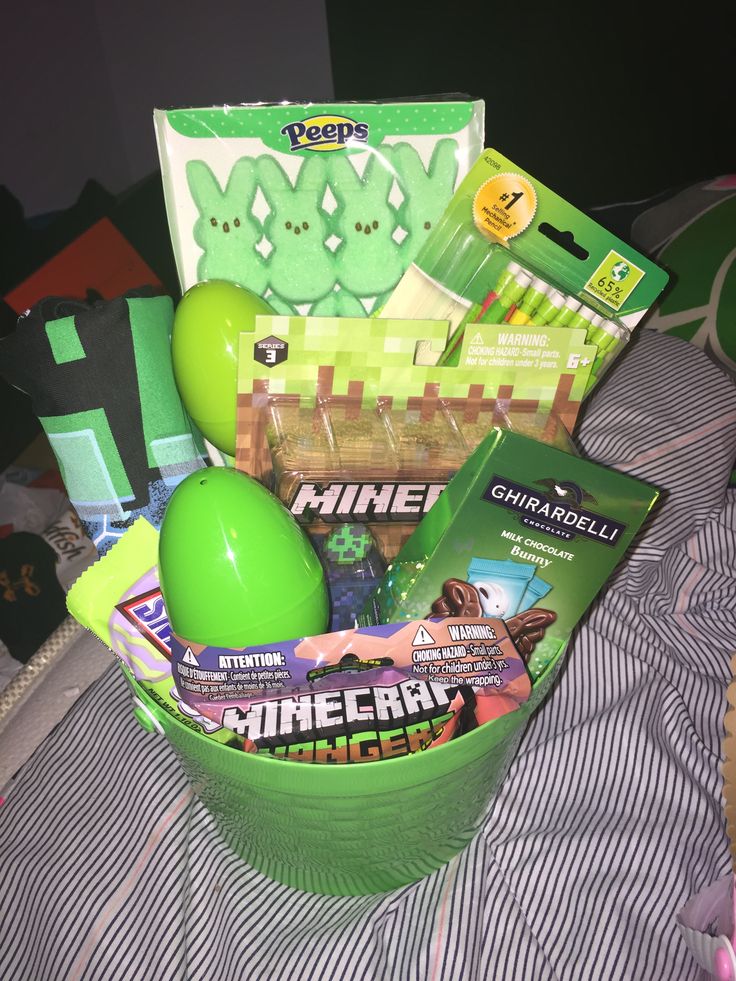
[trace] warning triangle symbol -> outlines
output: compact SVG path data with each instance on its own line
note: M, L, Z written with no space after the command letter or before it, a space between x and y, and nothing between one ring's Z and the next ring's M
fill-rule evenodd
M471 342L473 344L484 344L484 339L480 332L476 332Z
M422 624L419 628L412 642L412 646L423 646L433 644L435 644L435 640L425 627Z
M199 663L196 657L192 651L190 647L187 647L182 659L184 663L190 664L191 665L198 666Z

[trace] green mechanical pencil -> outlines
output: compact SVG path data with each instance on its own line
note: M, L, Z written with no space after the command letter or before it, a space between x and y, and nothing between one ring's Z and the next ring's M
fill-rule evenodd
M630 338L630 331L624 326L603 318L601 323L591 332L590 342L598 345L598 353L594 361L586 391L586 396L608 369Z
M565 301L565 296L559 291L555 289L551 289L549 293L544 297L536 310L530 320L530 324L534 326L546 326L551 325L555 318L562 309Z
M480 322L484 323L497 324L503 323L511 307L520 302L524 294L532 282L532 276L526 272L522 271L514 276L503 289L499 296L483 313L480 318Z
M567 326L571 329L584 329L587 335L592 320L596 315L595 311L585 306L581 306L572 316Z
M525 292L513 313L509 318L507 322L513 325L523 326L529 324L534 314L551 288L547 282L538 277L534 277L530 285Z
M438 361L438 365L456 366L458 364L466 325L478 321L485 322L482 317L495 300L512 282L516 276L521 275L527 276L531 279L531 274L512 259L504 268L499 275L493 290L486 297L483 303L477 310L475 305L471 307L452 335L445 350Z
M556 315L553 320L549 322L549 326L556 327L567 327L574 316L582 305L580 300L571 296L567 296L562 307Z

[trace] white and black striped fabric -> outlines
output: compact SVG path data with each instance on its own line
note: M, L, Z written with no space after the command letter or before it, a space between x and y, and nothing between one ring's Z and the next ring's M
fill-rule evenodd
M558 685L530 726L517 758L475 841L442 871L392 894L346 899L305 894L274 883L242 864L221 841L164 741L136 726L124 681L114 668L79 702L25 767L0 815L0 976L9 979L319 979L448 981L452 979L691 979L699 976L675 925L675 913L691 894L729 869L729 857L721 806L719 756L730 656L736 646L736 497L725 488L736 450L736 387L700 352L676 339L645 331L585 411L578 440L591 458L651 481L667 491L667 498L579 631Z

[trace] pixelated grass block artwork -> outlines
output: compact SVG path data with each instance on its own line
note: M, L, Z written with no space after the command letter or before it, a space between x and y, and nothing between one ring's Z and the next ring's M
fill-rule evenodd
M462 428L477 422L482 413L495 414L500 401L506 410L547 411L572 431L590 371L590 363L561 368L559 358L548 369L535 364L508 375L477 364L446 367L417 365L412 362L418 341L426 341L436 352L447 341L447 322L380 319L335 319L258 316L255 334L241 334L238 386L238 420L236 466L260 477L269 473L268 431L269 400L278 399L280 413L288 403L302 410L314 410L312 428L315 432L325 425L322 415L328 410L327 435L332 434L336 445L325 455L326 468L341 458L333 420L353 421L359 430L377 410L389 433L390 449L385 454L387 469L401 468L405 448L412 447L415 461L417 447L424 447L429 461L453 457L453 444L448 427L459 429L458 443L463 446ZM275 365L265 368L257 353L260 340L282 342L287 355ZM570 352L587 350L579 342L583 333L566 332Z
M376 103L251 105L155 111L154 117L170 229L182 290L205 278L226 278L268 297L277 311L348 316L362 315L380 307L439 220L456 187L483 147L484 103L454 96L400 103Z
M396 321L360 318L258 317L255 334L241 336L238 391L238 424L236 465L248 472L264 475L271 468L265 429L267 399L278 395L282 414L286 399L311 410L329 399L331 414L328 432L334 435L334 427L343 427L342 437L348 444L355 445L356 431L347 436L343 428L353 423L352 429L365 430L364 423L358 423L363 407L374 402L380 386L381 375L391 367L400 375L412 362L417 344L421 339L437 354L447 342L448 324L435 321ZM266 369L258 354L259 341L277 338L287 346L287 358ZM366 397L366 387L375 395ZM371 440L373 446L380 447L380 443ZM314 429L322 425L315 421Z

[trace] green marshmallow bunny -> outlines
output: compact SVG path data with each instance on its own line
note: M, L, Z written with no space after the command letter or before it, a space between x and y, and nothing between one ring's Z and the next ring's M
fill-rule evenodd
M294 305L289 303L274 293L269 293L264 297L271 308L273 309L274 313L287 316L297 316L298 312Z
M458 169L457 144L454 139L442 139L436 144L426 172L418 152L409 143L398 143L389 148L384 145L381 149L386 150L397 172L403 199L399 209L399 221L408 233L401 245L408 265L414 259L442 215L452 196Z
M330 293L319 301L310 311L310 316L339 317L347 317L362 318L367 316L366 310L359 299L344 290L337 290Z
M393 168L387 166L379 154L373 153L366 166L361 180L348 158L335 156L331 161L330 185L338 205L333 215L333 229L342 241L335 253L338 282L343 289L359 297L370 297L383 293L396 285L404 270L399 246L393 237L397 224L397 213L388 200L395 176Z
M328 235L327 216L321 206L326 188L326 163L321 157L310 157L302 163L294 187L280 164L271 156L263 155L257 159L258 182L271 211L264 222L265 233L272 247L268 263L270 289L279 297L293 304L310 303L326 295L335 286L335 271L333 255L324 243Z
M190 160L186 166L187 183L200 215L194 226L193 237L203 251L197 266L198 279L225 279L245 287L260 295L265 290L267 283L266 262L254 247L262 237L262 227L251 211L257 188L255 162L249 158L241 158L234 163L224 192L207 164L200 160Z

